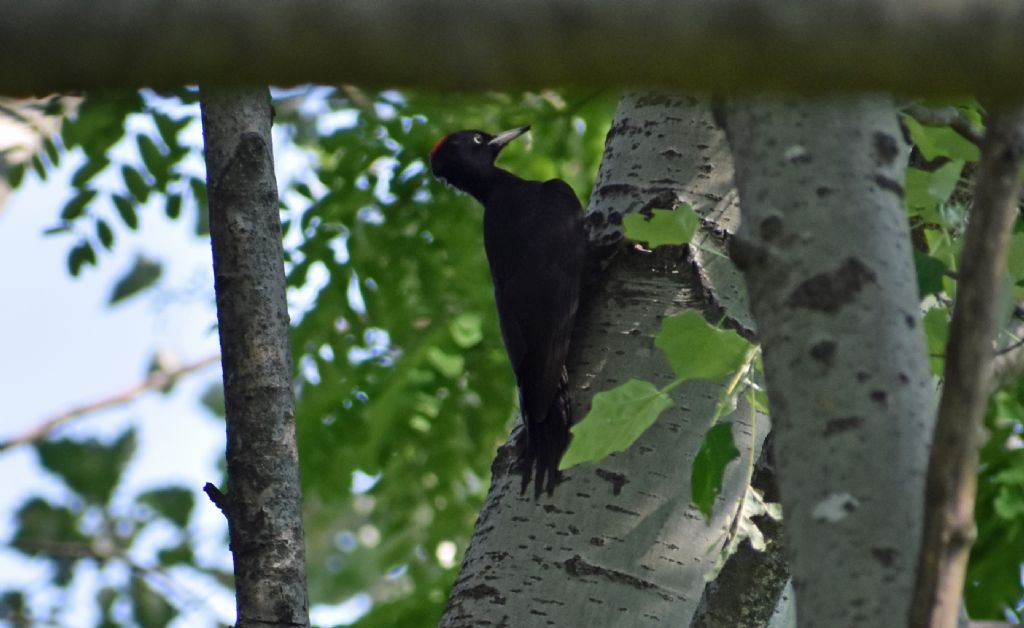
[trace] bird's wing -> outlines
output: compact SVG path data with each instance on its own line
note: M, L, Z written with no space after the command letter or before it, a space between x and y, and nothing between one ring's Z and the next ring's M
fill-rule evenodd
M536 227L522 247L522 257L494 286L503 335L520 390L524 412L530 422L543 422L556 396L566 359L579 298L579 285L583 264L584 238L582 229L579 202L567 183L556 180L544 183L540 205L543 209Z

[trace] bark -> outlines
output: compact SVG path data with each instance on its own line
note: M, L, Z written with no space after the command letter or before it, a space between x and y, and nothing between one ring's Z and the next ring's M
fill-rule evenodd
M915 628L949 628L956 627L970 548L975 536L974 505L976 498L979 437L991 387L994 341L997 329L1011 228L1018 214L1021 166L1024 158L1024 110L998 110L992 116L983 142L974 200L965 236L957 291L945 361L944 384L928 472L925 506L925 527L910 625Z
M908 228L902 205L906 149L890 100L876 96L846 100L788 101L765 98L733 103L726 114L744 220L733 246L733 257L744 272L761 339L774 428L774 451L785 518L785 537L799 613L798 626L888 626L908 616L922 522L920 504L934 407L932 382L926 358Z
M735 554L731 556L715 580L708 583L690 625L691 628L727 628L768 626L781 602L780 597L789 581L789 569L784 554L782 523L766 516L755 519L768 545L763 551L754 550L748 542L744 542ZM773 462L770 456L771 438L767 438L752 477L751 486L763 492L765 501L776 504L780 501ZM779 621L778 628L789 625Z
M301 502L295 434L291 360L279 213L270 131L272 114L268 89L220 91L203 88L201 98L218 321L223 361L227 430L227 460L228 492L225 497L208 485L208 492L227 517L234 565L238 627L309 626L305 578Z
M743 462L728 466L723 493L709 526L689 503L689 471L722 388L718 383L694 382L680 387L673 406L629 449L597 464L571 467L551 500L519 497L518 478L510 475L512 449L504 446L493 466L493 482L440 626L678 626L688 624L704 587L704 578L723 544L739 498L746 485L751 446L750 408L742 404L731 419ZM671 206L684 199L705 217L727 210L732 171L724 138L701 101L664 94L633 94L623 99L612 127L587 217L591 241L611 249L621 240L621 219L624 212ZM661 249L651 254L628 246L613 259L599 285L593 288L581 315L570 363L577 417L583 415L593 394L636 376L662 385L672 380L671 368L652 344L662 318L685 307L696 307L719 319L723 312L700 285L701 276L680 249ZM768 430L766 418L758 416L757 435Z
M1007 96L1024 94L1024 38L1024 5L1000 0L796 1L780 5L759 0L646 0L639 2L560 0L492 0L485 3L462 0L361 2L238 0L99 0L92 2L0 0L0 35L5 54L0 93L18 94L112 87L314 83L447 88L504 89L544 85L632 86L655 85L692 88L834 90L860 91L878 89L902 92Z

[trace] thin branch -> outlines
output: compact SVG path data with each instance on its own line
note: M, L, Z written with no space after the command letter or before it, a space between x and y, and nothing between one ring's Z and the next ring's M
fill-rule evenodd
M976 474L979 427L988 398L992 373L992 342L997 330L997 311L1011 228L1018 211L1017 204L1021 188L1020 172L1024 157L1024 108L994 111L982 147L974 201L965 235L959 286L952 318L945 365L943 390L928 469L924 530L910 621L911 628L950 628L957 625L969 549L975 536L973 510L976 491Z
M103 410L129 403L146 392L170 388L181 378L193 372L198 371L219 361L221 356L215 354L194 362L172 370L160 370L152 372L141 382L117 394L74 407L42 421L28 431L0 443L0 452L22 445L42 440L58 427L77 418Z
M207 495L210 500L222 513L226 519L230 520L228 496L223 493L216 485L210 482L208 482L204 485L203 490Z
M956 107L952 106L932 108L919 104L915 104L905 107L904 111L924 126L949 126L961 136L975 144L980 146L984 138L984 129L971 121Z
M191 590L161 566L146 566L131 557L126 550L110 546L104 549L101 543L52 542L31 540L14 541L14 547L26 553L34 553L58 560L64 559L69 560L92 559L98 562L118 561L126 565L137 577L141 577L179 611L189 608L201 608L205 613L217 615L207 600Z

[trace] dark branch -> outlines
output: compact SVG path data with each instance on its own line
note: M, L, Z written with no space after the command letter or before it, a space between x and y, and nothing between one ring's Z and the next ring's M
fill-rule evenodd
M210 482L209 482L204 485L203 490L207 495L210 500L222 513L230 521L228 496L221 492L217 486Z
M1024 109L994 111L982 147L974 201L965 236L960 277L947 348L943 389L928 470L924 531L910 624L911 628L942 628L955 626L960 606L968 555L975 534L973 512L975 498L979 429L991 387L993 341L997 331L997 314L1011 228L1018 211L1017 204L1021 188L1020 171L1024 155Z
M90 2L0 0L0 40L5 43L4 71L0 78L0 93L22 94L112 87L320 83L470 89L507 89L567 84L607 87L654 85L718 90L887 91L922 94L971 93L1005 98L1024 93L1024 37L1024 4L995 0L798 2L788 11L775 10L761 1L646 0L642 2L540 0L339 2L247 0L98 0Z
M952 106L933 108L918 104L915 104L905 108L906 113L925 126L948 126L964 138L979 146L983 143L984 129L970 121L958 108Z

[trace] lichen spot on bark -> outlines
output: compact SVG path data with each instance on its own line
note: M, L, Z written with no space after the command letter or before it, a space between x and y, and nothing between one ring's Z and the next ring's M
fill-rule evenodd
M877 277L874 271L857 258L849 257L833 272L822 272L802 282L791 292L787 300L787 306L821 311L832 315L849 302L853 301L865 286L876 283Z
M892 163L899 154L899 146L895 138L890 134L879 131L873 135L873 140L875 155L877 160L880 165L888 165Z

